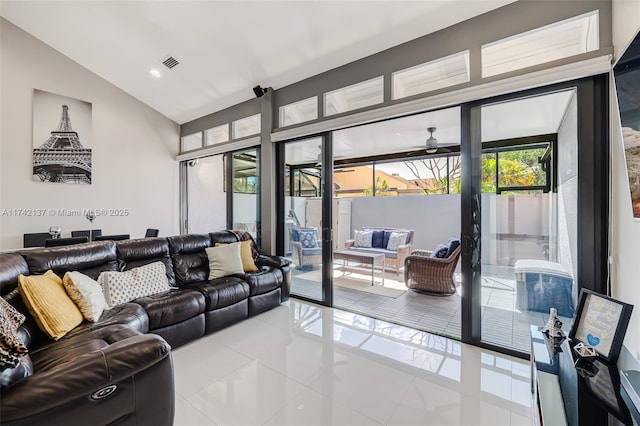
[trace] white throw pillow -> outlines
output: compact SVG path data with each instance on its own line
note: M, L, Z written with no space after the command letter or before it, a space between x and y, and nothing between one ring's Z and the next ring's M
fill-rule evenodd
M208 279L210 280L236 274L244 274L244 270L241 257L240 247L241 243L233 243L215 247L211 247L204 249L209 259L209 267L210 271Z
M70 298L78 307L84 318L91 322L96 322L100 317L105 308L106 302L100 284L96 281L85 275L79 272L74 271L65 273L63 279L63 283L65 290Z
M356 230L354 232L355 240L354 245L355 247L370 248L372 247L372 243L373 231L362 231Z
M400 245L404 245L406 243L407 233L401 232L392 232L389 239L387 247L387 250L396 251L397 251Z
M139 298L148 296L165 291L170 290L170 286L166 274L166 266L160 261L122 272L106 271L100 274L98 282L102 288L108 310L113 307Z

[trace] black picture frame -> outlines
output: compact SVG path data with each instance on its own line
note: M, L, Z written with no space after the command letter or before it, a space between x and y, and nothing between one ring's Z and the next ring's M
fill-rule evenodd
M569 335L571 340L583 343L594 347L599 358L613 365L617 362L631 315L634 306L587 289L582 289L579 296L579 301L574 320Z

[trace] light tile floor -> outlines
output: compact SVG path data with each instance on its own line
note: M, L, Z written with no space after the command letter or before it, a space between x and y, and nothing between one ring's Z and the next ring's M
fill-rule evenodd
M530 370L527 362L417 330L337 309L327 308L291 299L287 304L173 350L176 393L176 425L512 425L530 425Z

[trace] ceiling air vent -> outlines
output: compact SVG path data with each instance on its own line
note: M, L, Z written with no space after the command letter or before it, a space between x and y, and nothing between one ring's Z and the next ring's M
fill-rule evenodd
M168 68L171 69L178 65L179 63L174 57L170 56L165 59L161 62Z

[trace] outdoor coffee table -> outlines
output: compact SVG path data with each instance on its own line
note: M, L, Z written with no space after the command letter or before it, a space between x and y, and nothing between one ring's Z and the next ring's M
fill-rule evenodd
M381 265L382 285L384 286L385 256L383 253L376 253L353 250L337 250L333 252L333 258L337 260L343 260L346 267L349 261L360 262L358 263L371 265L371 285L374 286L374 278L375 268L377 265Z

